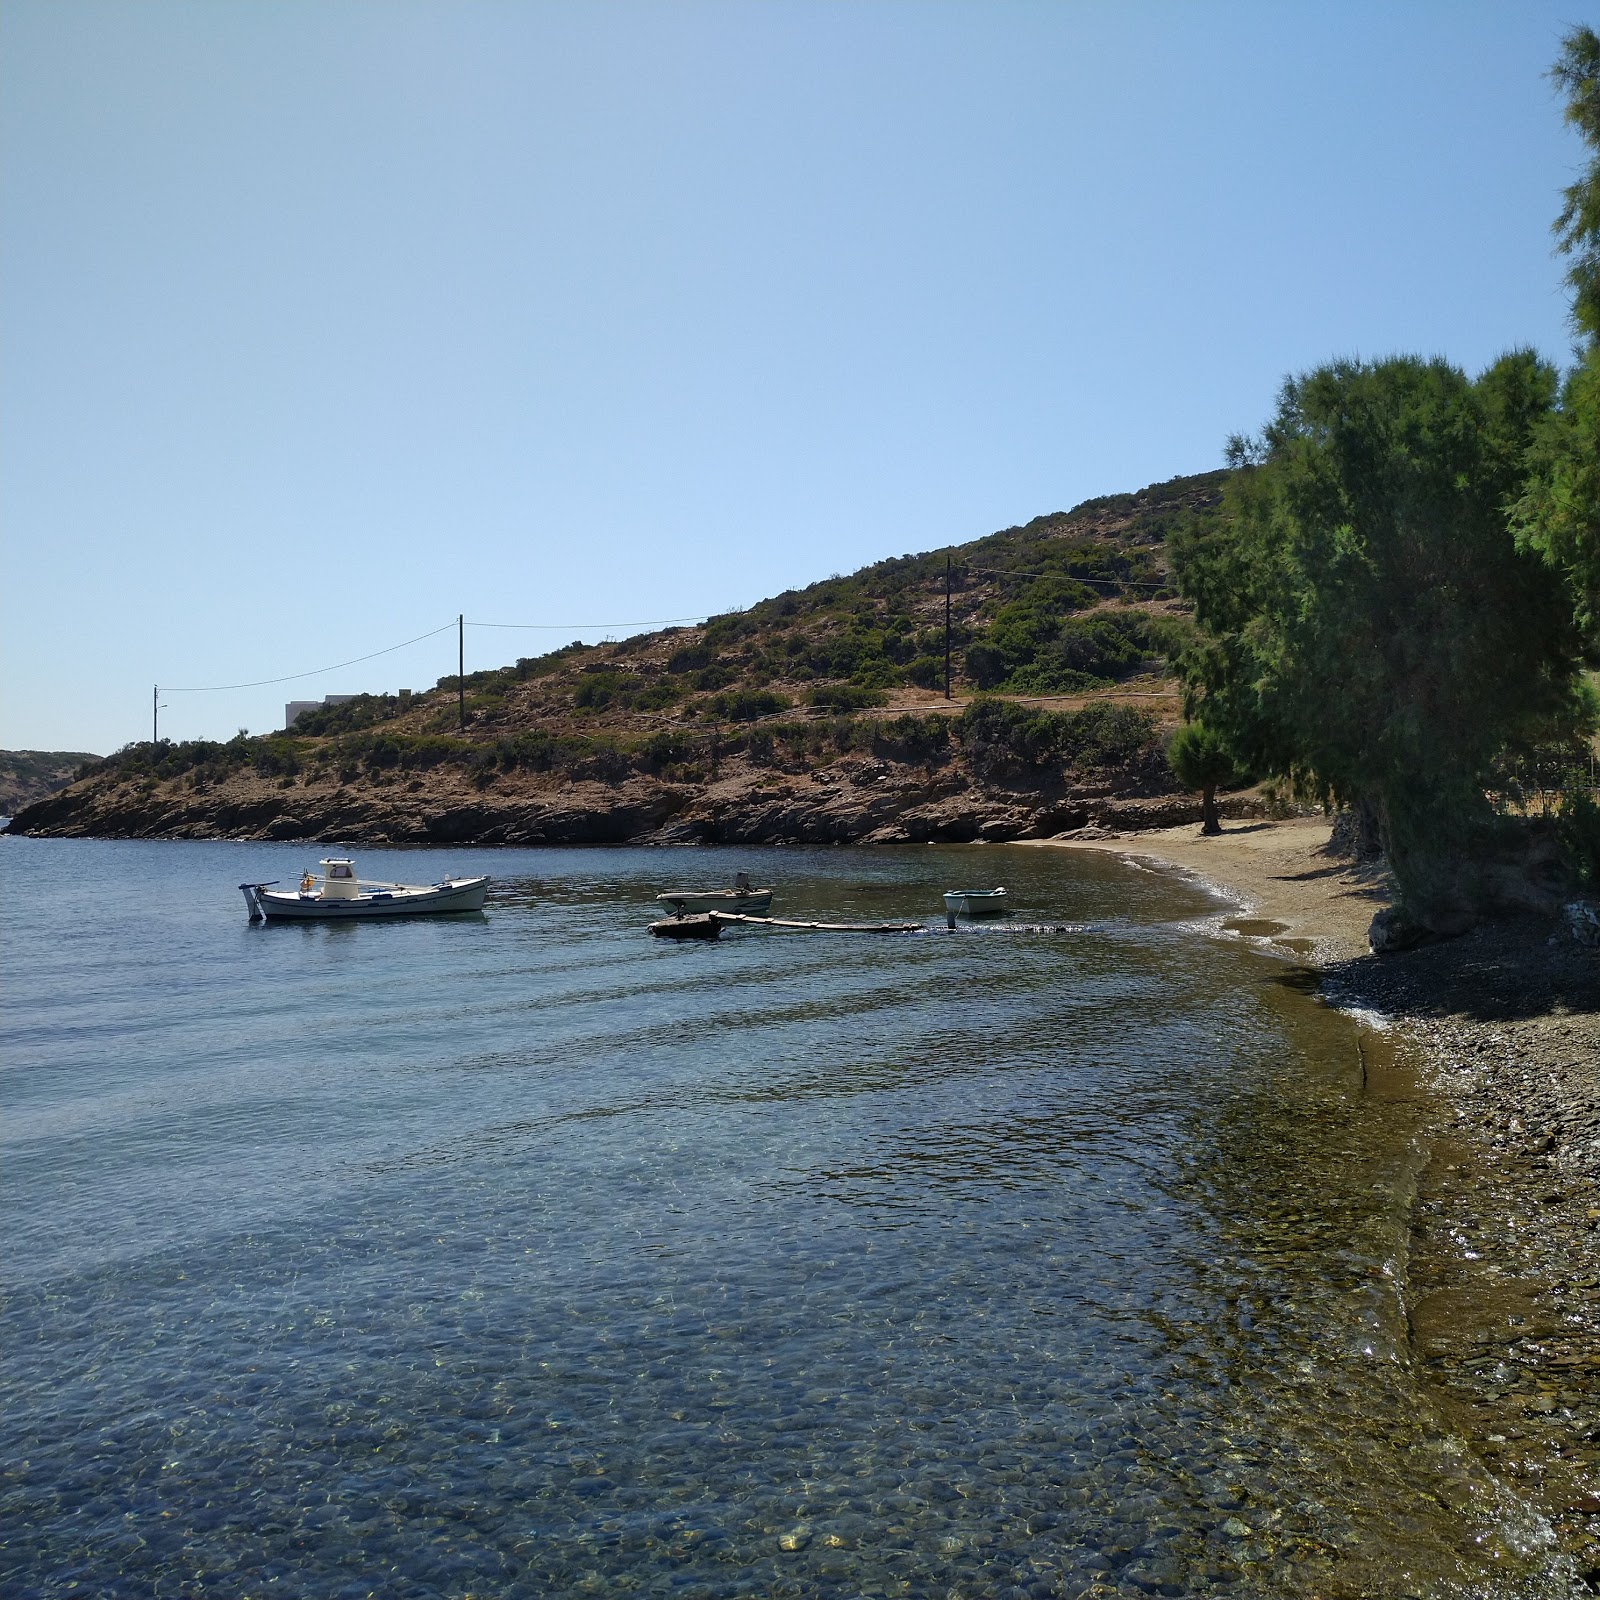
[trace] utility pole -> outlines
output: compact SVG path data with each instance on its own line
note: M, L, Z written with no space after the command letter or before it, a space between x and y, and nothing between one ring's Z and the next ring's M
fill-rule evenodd
M460 730L465 731L466 725L464 694L464 614L458 614L458 705Z
M159 708L158 696L159 692L158 686L153 686L152 695L152 746L159 744L158 728Z
M945 670L944 694L947 701L952 699L951 682L951 611L952 565L951 558L947 553L945 579Z

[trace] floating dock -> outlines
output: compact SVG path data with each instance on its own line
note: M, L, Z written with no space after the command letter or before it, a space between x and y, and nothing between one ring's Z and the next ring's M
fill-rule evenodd
M744 914L713 911L707 914L717 923L795 930L876 934L922 932L927 931L926 923L920 922L872 923L829 923L768 918Z
M990 923L947 928L923 922L841 923L780 919L716 911L665 919L649 924L649 932L656 937L677 941L718 939L724 925L733 925L792 931L868 934L945 934L949 933L998 935L1005 934L1058 935L1092 932L1092 927L1084 924L1042 924Z

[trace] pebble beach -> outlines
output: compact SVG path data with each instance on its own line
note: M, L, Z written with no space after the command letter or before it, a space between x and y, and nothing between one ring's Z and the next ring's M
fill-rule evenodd
M1059 841L1070 847L1108 851L1201 881L1235 908L1215 923L1221 936L1246 939L1305 966L1330 1004L1371 1017L1377 1043L1409 1068L1425 1105L1426 1150L1414 1205L1406 1305L1414 1348L1442 1400L1492 1471L1548 1520L1552 1536L1571 1559L1576 1593L1600 1592L1600 954L1575 942L1564 925L1533 919L1483 926L1467 935L1380 959L1366 953L1366 925L1390 897L1383 871L1334 856L1327 821L1298 819L1284 822L1233 822L1209 839L1190 826L1131 835Z

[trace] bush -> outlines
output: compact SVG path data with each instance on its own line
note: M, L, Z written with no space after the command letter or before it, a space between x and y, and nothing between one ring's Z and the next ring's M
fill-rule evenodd
M1590 794L1573 786L1563 795L1558 812L1558 824L1563 842L1581 884L1589 890L1600 888L1600 806Z
M665 670L674 675L687 673L706 668L712 664L712 653L703 642L697 642L679 648L670 655L666 663Z
M645 711L659 711L675 703L682 696L678 686L666 680L655 680L644 685L633 698L633 707Z
M785 696L769 690L730 690L710 697L703 705L703 711L706 716L737 722L753 721L790 708L792 702Z
M1005 655L998 647L980 640L970 645L965 653L965 670L967 678L982 692L1000 687L1010 670Z
M872 745L874 752L894 760L924 762L936 759L949 751L953 719L940 714L918 715L908 713L895 718L878 721L871 725Z
M640 752L641 763L649 769L658 772L669 766L680 765L692 759L698 752L693 742L682 733L664 731L651 736Z
M319 706L303 712L296 719L292 730L296 735L325 736L356 731L390 720L401 710L399 698L393 695L360 695L340 704Z
M576 708L601 712L625 694L628 685L628 676L614 672L601 672L582 676L574 692L573 701Z
M813 689L806 695L807 704L814 707L846 712L885 705L888 697L881 689L857 684L826 684Z
M1053 764L1092 769L1126 767L1155 754L1155 724L1150 712L1100 701L1075 712L1054 712L996 699L980 698L973 701L956 721L956 735L979 777L1014 776L1037 772Z
M1007 607L992 629L978 638L966 652L967 675L979 690L1000 689L1010 693L1059 694L1104 687L1136 670L1144 661L1164 654L1169 630L1138 611L1102 609L1084 617L1057 617L1043 611ZM1015 612L1008 624L1000 620Z
M571 657L594 648L576 640L545 654L532 658L520 658L511 672L520 681L546 676L565 666Z

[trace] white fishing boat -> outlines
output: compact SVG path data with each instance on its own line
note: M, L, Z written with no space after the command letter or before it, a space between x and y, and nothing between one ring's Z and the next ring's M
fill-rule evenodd
M278 890L273 882L240 884L252 920L272 918L301 918L348 919L482 910L489 877L447 878L431 885L412 885L359 880L350 858L327 858L318 864L324 869L320 878L308 870L303 875L296 890Z
M979 917L1003 913L1008 907L1008 892L1003 886L990 889L967 889L944 892L943 899L947 914L951 918L956 916Z
M658 903L670 907L676 916L719 911L754 914L768 910L774 894L773 888L752 888L747 873L736 874L734 887L730 889L702 890L678 889L661 893L656 898Z

